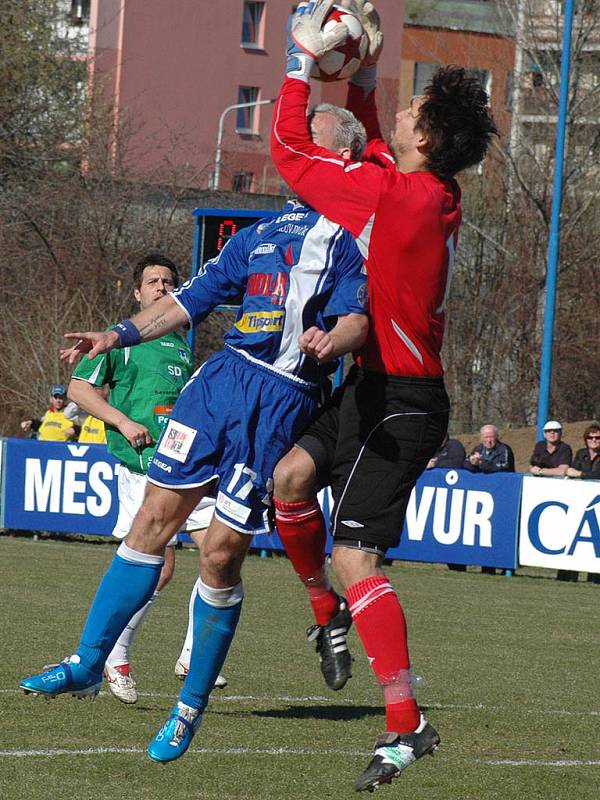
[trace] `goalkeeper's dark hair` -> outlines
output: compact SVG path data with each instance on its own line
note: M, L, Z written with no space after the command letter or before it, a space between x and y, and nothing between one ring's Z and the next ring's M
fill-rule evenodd
M158 252L150 252L142 258L135 264L133 272L133 282L134 288L139 289L141 285L145 268L151 266L162 266L170 269L175 287L179 286L179 271L177 265L170 259L164 255Z
M460 66L447 66L437 69L423 93L424 101L420 104L417 127L427 138L429 143L426 155L428 170L442 178L450 178L459 172L482 161L494 135L499 135L489 107L489 97L479 80Z
M337 122L335 133L335 144L337 149L346 148L350 150L352 161L360 161L362 157L366 144L367 138L365 129L362 124L351 111L329 103L321 103L312 108L309 118L309 123L315 113L330 113L336 118Z

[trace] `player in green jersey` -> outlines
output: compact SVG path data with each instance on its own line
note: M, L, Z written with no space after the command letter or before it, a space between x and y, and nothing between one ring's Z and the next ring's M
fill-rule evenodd
M147 470L154 453L154 448L179 393L192 374L192 353L185 339L178 332L174 332L134 348L118 349L91 360L83 359L75 369L69 387L69 396L84 410L105 422L108 450L120 463L118 479L119 513L113 535L121 540L126 536L144 497ZM170 543L157 589L150 601L132 617L107 660L104 672L110 691L124 703L134 703L137 699L136 685L130 670L130 649L133 636L160 592L172 578L175 562L174 549L177 539L176 534ZM140 308L145 309L178 285L178 269L171 260L158 253L151 253L137 263L133 272L134 297ZM187 521L186 528L190 533L207 527L213 512L214 500L207 498L201 501ZM188 635L176 667L176 673L184 673L191 649L191 630ZM108 401L97 393L94 387L107 385L111 392ZM225 680L220 676L217 685L225 685Z

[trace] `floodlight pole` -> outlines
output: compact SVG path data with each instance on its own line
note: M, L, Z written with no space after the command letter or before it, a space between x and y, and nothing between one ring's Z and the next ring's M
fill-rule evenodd
M564 154L567 125L571 52L572 27L574 8L574 0L566 0L564 17L561 62L559 103L555 155L554 183L549 236L544 324L537 422L537 440L543 439L543 426L548 418L552 368L553 342L557 276L560 238L560 219L563 188Z
M260 100L251 102L234 104L225 108L221 114L219 119L215 158L212 185L211 187L214 191L219 189L221 167L222 149L222 142L225 116L231 111L240 109L253 107L275 103L275 99L269 99L267 100Z

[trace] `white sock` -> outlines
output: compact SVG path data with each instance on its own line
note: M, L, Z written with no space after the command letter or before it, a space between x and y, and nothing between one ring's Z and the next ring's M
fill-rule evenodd
M121 634L109 656L106 663L113 667L128 664L130 660L130 650L133 639L138 629L148 614L153 604L158 598L160 593L155 591L151 598L139 611L134 614Z
M188 608L188 624L185 639L178 660L187 666L189 665L193 643L193 627L194 619L193 614L194 602L198 592L198 584L200 579L199 578L192 588L190 596Z

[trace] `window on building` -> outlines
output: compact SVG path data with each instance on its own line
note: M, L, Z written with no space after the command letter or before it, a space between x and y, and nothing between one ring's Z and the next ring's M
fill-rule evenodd
M580 87L585 91L596 92L600 84L600 54L587 52L582 54L581 59Z
M68 20L71 25L83 25L89 23L90 15L90 0L71 0L70 6L70 10L68 14Z
M415 62L414 68L413 91L413 95L422 95L426 85L430 82L433 75L440 66L438 63L420 62Z
M261 1L255 1L245 0L243 8L242 39L242 46L247 47L262 48L264 43L264 17L265 3Z
M492 85L492 78L491 73L489 70L474 68L466 68L466 72L472 77L476 78L488 95L488 103L491 103ZM483 162L480 162L475 169L477 174L483 174Z
M252 172L242 171L238 171L233 174L232 181L232 191L237 192L251 192L253 183L254 175Z
M526 68L528 75L528 81L525 85L529 88L538 89L544 86L553 86L558 87L561 64L561 51L545 50L536 53L537 61L531 61Z
M258 117L256 105L237 109L237 115L236 132L246 134L255 134L257 131L257 123ZM259 87L240 86L238 93L238 104L255 103L259 98Z
M491 94L491 75L490 71L485 69L471 68L465 68L468 75L477 79L480 83L483 89L487 92L489 97Z
M437 63L421 62L415 62L414 68L413 95L419 95L423 94L426 85L429 84L434 74L441 65ZM466 68L467 74L478 79L484 89L490 94L491 90L491 74L489 70L474 68Z
M505 106L506 110L512 113L513 109L514 97L514 72L511 70L506 73L505 92Z
M528 66L526 74L525 88L531 88L536 89L545 85L545 78L543 66L537 63L531 62Z

